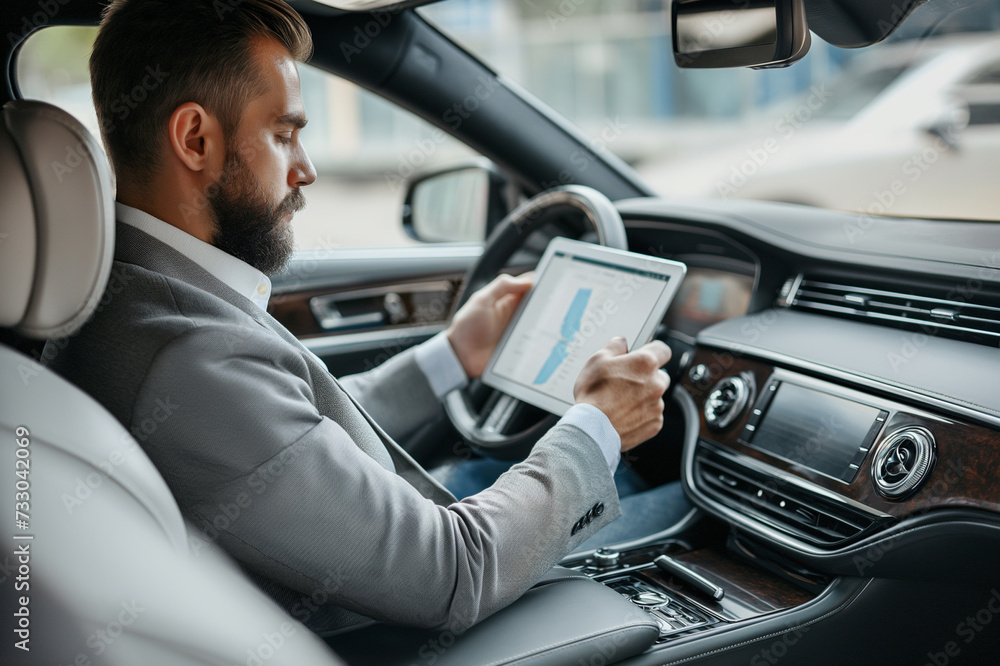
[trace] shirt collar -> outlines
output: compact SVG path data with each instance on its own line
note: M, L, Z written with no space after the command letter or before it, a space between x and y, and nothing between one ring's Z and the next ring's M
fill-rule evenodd
M142 231L173 248L197 264L206 271L265 311L271 292L271 282L266 275L239 259L210 244L204 242L192 235L139 209L116 202L116 212L118 220Z

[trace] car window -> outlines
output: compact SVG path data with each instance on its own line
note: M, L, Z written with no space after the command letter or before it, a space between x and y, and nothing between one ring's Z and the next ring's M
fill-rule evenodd
M920 4L900 29L882 43L860 50L832 46L813 33L809 55L787 69L679 69L673 61L670 25L670 3L659 0L516 0L509 2L477 3L473 13L461 2L434 3L417 10L440 29L579 126L598 149L608 149L632 165L655 192L666 197L759 199L791 202L869 214L950 218L997 219L993 175L1000 156L1000 72L995 65L981 70L972 82L968 76L982 66L983 54L1000 50L1000 2L973 0L957 11L950 2Z
M301 137L318 172L317 181L304 190L308 204L294 219L296 243L299 249L326 248L345 246L392 246L416 243L403 231L401 213L406 179L422 171L467 158L475 153L463 144L419 118L352 83L307 65L299 65L303 98L310 120ZM87 61L97 28L56 26L36 32L22 48L17 60L17 81L23 98L44 100L65 109L81 121L96 137L100 134L91 96Z
M833 80L830 85L830 100L814 114L814 118L824 118L832 120L849 120L858 114L906 70L909 65L895 65L867 71L853 71L849 69Z

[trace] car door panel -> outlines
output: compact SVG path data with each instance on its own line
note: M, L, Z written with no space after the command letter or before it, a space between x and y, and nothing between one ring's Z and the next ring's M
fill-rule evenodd
M273 293L268 311L324 361L335 376L361 372L375 367L397 353L427 339L445 328L463 276L480 255L480 245L438 244L396 248L343 249L298 252L286 270L272 279Z

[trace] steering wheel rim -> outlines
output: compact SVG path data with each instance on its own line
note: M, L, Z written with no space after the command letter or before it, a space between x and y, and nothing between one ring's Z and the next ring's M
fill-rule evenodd
M455 310L462 306L474 292L488 283L498 274L529 236L555 214L567 211L582 213L596 231L598 244L628 250L625 228L617 209L608 198L593 188L577 185L568 185L545 191L523 203L502 220L487 240L483 253L467 274L455 303ZM555 424L559 417L551 414L523 431L509 434L504 431L523 403L474 379L469 387L448 393L444 401L445 411L453 426L473 449L490 457L511 460L523 459L537 440ZM490 392L481 411L474 407L473 393Z

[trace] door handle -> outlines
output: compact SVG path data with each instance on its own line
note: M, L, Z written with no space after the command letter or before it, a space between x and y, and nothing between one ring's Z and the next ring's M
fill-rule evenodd
M382 325L385 321L385 313L381 311L370 312L350 315L344 315L339 311L337 298L328 296L310 298L309 306L319 325L325 331L338 331L366 327L372 327Z

